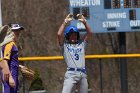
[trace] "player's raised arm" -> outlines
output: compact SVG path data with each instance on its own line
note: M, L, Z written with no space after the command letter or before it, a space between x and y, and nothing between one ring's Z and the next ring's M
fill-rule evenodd
M68 14L64 21L60 27L57 34L58 36L58 40L60 45L62 45L64 41L64 31L65 27L69 21L70 23L70 21L74 19L72 17L74 16L72 14Z
M87 21L83 15L77 14L78 20L82 22L85 26L87 33L83 38L83 40L89 41L88 40L93 34L93 32L87 22Z

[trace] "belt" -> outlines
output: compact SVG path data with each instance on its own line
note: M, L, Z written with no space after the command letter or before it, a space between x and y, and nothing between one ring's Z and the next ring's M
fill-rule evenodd
M68 71L77 71L81 72L86 73L86 69L84 68L68 68Z

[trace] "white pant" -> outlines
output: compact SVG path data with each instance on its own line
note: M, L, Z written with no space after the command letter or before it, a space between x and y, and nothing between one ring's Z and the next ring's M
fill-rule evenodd
M67 71L65 74L65 78L63 88L62 93L71 93L74 86L75 85L78 83L80 86L80 93L88 93L88 89L87 76L85 73L76 71Z

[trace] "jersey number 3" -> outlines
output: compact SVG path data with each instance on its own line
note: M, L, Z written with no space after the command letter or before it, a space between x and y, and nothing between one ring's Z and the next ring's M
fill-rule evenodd
M79 60L79 55L77 54L75 54L75 60Z

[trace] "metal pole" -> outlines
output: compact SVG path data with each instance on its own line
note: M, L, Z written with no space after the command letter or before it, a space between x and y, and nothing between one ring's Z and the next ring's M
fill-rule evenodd
M100 72L100 85L101 93L103 93L103 88L102 75L102 63L100 58L99 60Z
M127 71L127 62L126 58L120 58L120 72L121 86L121 93L128 93L128 84ZM119 49L120 47L119 52L122 54L126 54L126 37L125 32L119 32Z

